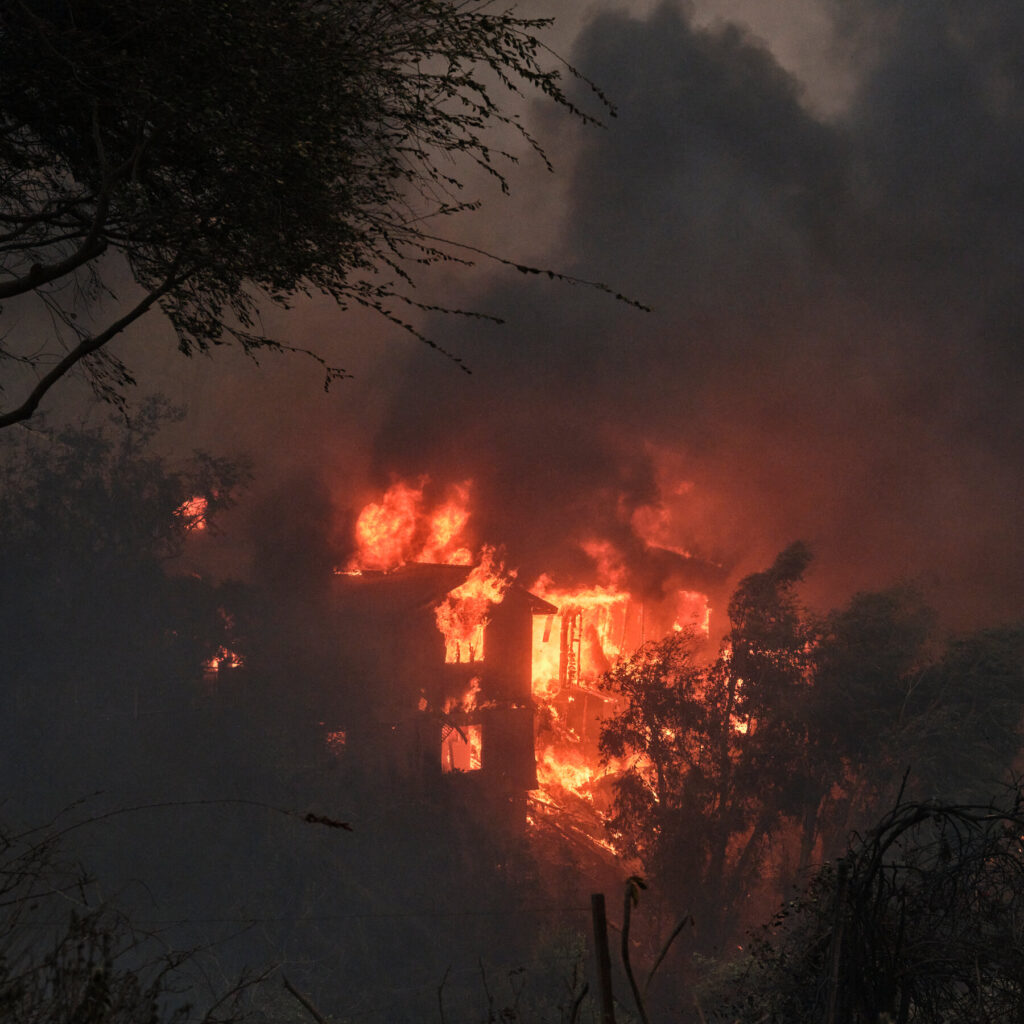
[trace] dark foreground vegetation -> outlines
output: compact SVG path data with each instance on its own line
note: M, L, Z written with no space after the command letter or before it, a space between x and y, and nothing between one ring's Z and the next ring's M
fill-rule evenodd
M608 895L617 1020L846 1023L1018 1021L1024 1013L1021 913L1024 814L1014 774L1024 693L1020 630L1011 627L943 637L919 594L907 586L854 597L844 608L817 616L800 607L798 588L811 556L800 544L737 586L723 652L708 652L682 633L645 647L607 675L621 711L605 724L604 751L631 764L618 778L608 829L622 856L598 869L550 832L516 830L466 803L456 786L403 787L338 756L327 735L314 611L323 598L316 581L334 564L326 536L303 535L304 560L284 558L283 533L260 536L265 555L245 585L201 578L190 559L246 478L238 465L201 455L173 464L152 447L163 412L157 405L127 430L44 431L4 451L0 494L3 808L0 1001L5 1019L93 1024L130 1020L403 1021L589 1021L603 1019L592 967L590 894ZM206 666L229 650L245 667L211 674ZM362 680L328 677L331 691L358 690Z

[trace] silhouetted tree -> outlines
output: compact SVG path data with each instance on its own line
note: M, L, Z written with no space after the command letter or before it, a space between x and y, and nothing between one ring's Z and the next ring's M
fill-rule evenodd
M298 294L321 293L339 304L367 307L416 334L399 313L403 304L434 309L400 292L418 266L444 261L466 264L471 253L435 236L431 221L478 205L458 195L475 164L506 190L505 168L516 159L506 148L523 141L544 156L511 107L520 91L539 94L584 119L563 91L559 65L539 37L548 23L453 0L262 0L241 5L193 0L13 0L0 9L0 303L34 294L54 335L48 338L14 320L0 350L7 392L0 427L31 417L42 397L70 370L81 365L101 397L114 400L131 377L106 343L156 306L167 316L185 355L230 342L250 353L289 348L261 333L257 312L262 299L286 307ZM124 305L111 304L113 282L129 278ZM345 374L319 353L307 352L325 366L327 383Z
M211 527L219 510L229 505L245 472L232 462L202 454L174 465L152 451L153 436L170 411L156 402L141 411L131 427L113 431L100 428L34 433L6 447L0 467L0 645L3 651L3 759L19 800L46 791L58 806L100 785L129 785L134 772L157 763L154 728L190 706L193 685L222 646L236 646L225 605L230 602L230 588L217 587L182 569L177 561L189 536Z
M618 779L611 827L683 909L693 909L707 938L716 938L758 876L766 842L785 816L799 812L806 789L806 725L799 702L807 688L813 634L797 604L794 590L811 558L804 545L792 545L767 570L742 579L728 607L732 626L721 654L711 665L698 666L693 659L694 638L679 633L647 646L609 672L602 683L626 700L624 708L604 724L600 745L605 758L632 755L637 762Z
M979 630L950 640L937 661L922 672L917 686L908 696L908 720L912 740L907 754L912 790L919 797L961 802L980 801L1009 777L1021 752L1021 729L1024 712L1024 628L1011 626Z
M632 761L616 782L616 805L611 823L625 855L641 858L661 874L669 869L666 849L676 847L671 838L680 820L700 820L701 801L715 775L710 745L703 741L710 733L710 713L704 698L704 673L693 661L694 637L684 633L674 633L660 641L648 643L605 675L601 684L625 701L621 711L603 724L600 740L601 756ZM699 877L703 872L700 862L706 853L699 834L692 834L684 864L675 863L686 875Z
M731 969L726 986L709 985L702 997L706 1019L757 1024L874 1024L885 1019L896 1024L996 1024L1020 1020L1024 1011L1024 948L1019 925L1024 907L1024 821L1020 790L1012 789L1007 799L979 805L940 802L901 802L849 846L840 860L826 865L801 895L790 901L750 947L741 970Z
M954 801L978 799L1008 781L1019 750L1024 697L1024 633L1018 628L987 630L939 644L934 635L934 616L917 592L906 586L854 597L847 606L816 620L799 606L796 589L811 559L805 546L796 544L783 551L770 568L741 580L729 605L731 627L718 657L709 664L696 663L693 639L680 634L646 646L606 674L603 684L625 701L620 711L604 724L600 746L606 759L629 757L632 765L618 777L610 824L625 852L637 857L679 910L693 910L708 939L719 938L742 924L744 903L770 880L776 893L788 882L805 878L815 856L825 858L844 846L849 831L870 821L896 794L909 769L908 795Z
M814 765L802 821L798 872L806 871L819 841L828 852L841 848L848 833L893 800L908 766L917 764L913 750L920 729L910 708L921 675L933 655L935 615L915 589L899 585L880 592L856 594L845 607L830 612L820 621L813 659L813 687L807 691L804 713L807 721L807 755Z

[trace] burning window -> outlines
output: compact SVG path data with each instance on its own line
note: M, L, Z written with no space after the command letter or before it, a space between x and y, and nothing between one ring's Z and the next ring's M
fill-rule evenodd
M442 769L443 773L476 771L482 768L482 732L480 724L457 727L446 725L442 733L442 744L441 755Z
M239 668L245 664L242 656L222 645L215 655L203 664L204 674L207 678L215 676L221 671Z
M445 661L450 664L466 663L483 660L484 633L492 607L501 602L513 579L515 573L507 573L502 563L498 560L494 549L486 546L482 550L480 564L473 568L463 584L449 592L444 601L435 608L436 624L445 639Z

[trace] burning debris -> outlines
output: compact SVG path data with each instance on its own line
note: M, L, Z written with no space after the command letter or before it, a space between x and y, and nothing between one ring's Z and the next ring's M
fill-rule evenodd
M217 653L204 663L204 672L208 675L213 675L223 670L241 668L244 664L244 658L239 654L222 645L218 649Z

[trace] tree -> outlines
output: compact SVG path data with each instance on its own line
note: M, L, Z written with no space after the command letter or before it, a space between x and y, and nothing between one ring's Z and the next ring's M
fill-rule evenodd
M491 12L483 0L265 0L244 4L198 0L10 0L0 12L0 303L34 296L54 325L53 338L19 337L16 323L3 339L5 400L0 427L28 419L51 388L75 367L82 367L101 398L116 400L131 374L104 346L155 307L167 315L185 355L233 342L250 354L290 348L260 333L257 308L263 299L285 307L300 293L323 293L340 305L367 307L430 342L398 313L402 303L433 309L401 292L417 268L441 261L468 262L469 249L457 249L432 233L430 220L477 206L459 195L469 166L481 167L507 191L508 137L517 135L544 156L517 116L495 98L499 91L539 94L587 121L570 99L539 35L550 22ZM110 313L111 281L127 275L131 298ZM325 367L325 386L345 372L308 350Z
M1020 755L1022 719L1024 712L1024 626L1007 626L982 630L950 639L937 662L926 667L907 702L915 739L910 748L911 782L915 795L959 802L981 801L996 787L1007 782Z
M813 633L796 601L795 588L811 560L806 546L796 543L781 553L770 568L741 579L728 607L732 626L720 655L710 664L698 666L692 660L693 641L680 633L648 646L607 673L604 683L627 702L603 727L600 747L606 758L633 755L639 762L619 778L611 825L626 841L627 852L643 857L645 867L678 903L694 911L706 936L715 940L735 925L734 912L755 884L767 843L784 818L800 815L807 790L806 725L799 710L807 689Z
M639 857L661 874L671 867L664 863L665 848L686 803L692 806L697 799L695 782L709 747L695 738L708 734L708 712L704 699L704 674L694 662L694 637L682 632L646 644L607 673L600 684L624 701L620 711L603 723L599 744L603 760L630 758L631 763L616 781L616 805L610 822L624 854ZM700 856L697 843L690 843L693 856L684 867L693 871Z
M913 765L916 779L919 765L914 749L920 725L912 711L913 698L931 654L936 616L913 587L895 586L879 592L855 594L845 607L828 612L817 624L817 639L813 656L813 686L806 692L807 756L813 765L802 824L798 872L808 870L814 849L822 845L829 852L841 848L849 831L868 822L880 808L893 801L908 765Z
M190 689L222 645L236 646L222 608L230 604L231 587L214 585L180 569L177 559L187 539L202 527L209 529L245 478L244 470L230 461L201 454L175 465L151 451L152 436L170 412L156 401L142 408L129 429L72 429L9 440L0 463L0 644L4 653L3 760L8 780L22 783L9 797L27 801L44 796L60 805L99 785L131 786L132 769L156 771L155 730L168 711L189 707Z
M633 766L619 776L610 824L625 852L641 858L646 869L680 909L694 910L705 933L718 938L741 923L742 907L771 880L775 889L805 878L814 860L842 850L850 830L864 826L895 798L902 781L909 796L954 802L982 799L1009 778L1019 750L1024 694L1024 633L1018 628L989 629L939 644L934 636L934 615L914 589L900 585L881 592L855 595L845 607L816 618L800 607L796 589L811 560L805 545L793 544L767 569L741 579L729 604L731 628L715 661L695 664L691 645L680 635L646 646L611 670L603 682L624 701L620 711L604 723L600 748L607 759L629 757Z
M741 879L757 868L762 858L763 847L783 817L799 818L808 802L809 790L813 788L814 766L809 758L810 740L804 709L810 686L816 630L798 603L796 591L813 558L805 543L795 542L782 551L768 569L742 578L727 607L731 626L725 650L713 672L720 704L718 732L721 764L720 803L731 810L727 820L743 821L748 830L733 869ZM718 833L713 853L712 877L721 878L732 838L728 828Z
M820 804L813 817L827 850L838 848L851 828L859 828L895 797L902 784L912 798L962 802L984 800L997 787L1009 782L1020 750L1020 730L1024 699L1024 632L1018 627L991 628L949 638L941 645L935 635L935 616L916 590L900 585L878 593L856 594L846 606L824 617L814 657L814 685L808 695L809 730L820 765Z
M986 804L901 801L861 837L856 836L840 860L826 864L799 896L788 902L757 940L749 945L743 971L731 978L727 990L704 994L708 1020L764 1024L909 1024L967 1024L1018 1021L1024 1013L1024 949L1019 926L1024 906L1024 822L1020 789L1013 786L1007 796Z

